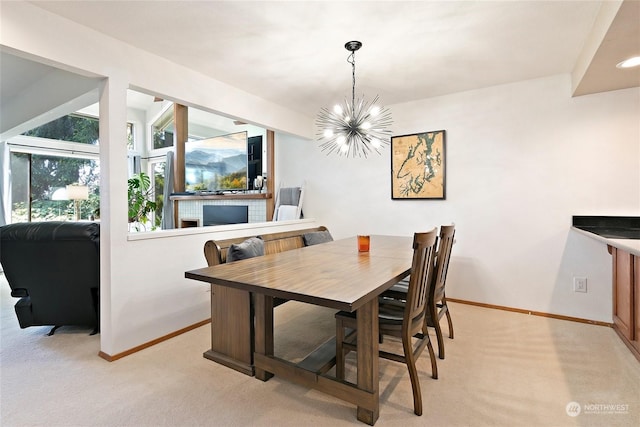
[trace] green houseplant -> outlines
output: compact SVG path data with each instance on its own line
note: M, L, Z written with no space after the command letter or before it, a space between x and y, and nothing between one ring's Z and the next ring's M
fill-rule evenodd
M156 209L156 202L153 201L153 197L150 177L142 171L128 179L128 220L131 229L131 223L136 231L140 231L140 224L144 229L148 219L148 214L152 212Z

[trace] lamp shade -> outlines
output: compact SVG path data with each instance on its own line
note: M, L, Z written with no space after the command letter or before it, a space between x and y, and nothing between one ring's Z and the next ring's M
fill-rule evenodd
M55 201L58 200L68 200L66 188L57 188L53 193L50 199Z
M88 187L81 185L66 185L67 198L70 200L88 200Z

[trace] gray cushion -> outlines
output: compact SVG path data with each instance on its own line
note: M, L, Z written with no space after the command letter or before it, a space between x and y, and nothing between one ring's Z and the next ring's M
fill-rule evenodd
M258 237L252 237L238 244L233 244L228 248L226 262L230 262L264 255L264 241Z
M328 230L323 231L311 232L303 234L303 239L305 246L309 246L329 242L334 240Z

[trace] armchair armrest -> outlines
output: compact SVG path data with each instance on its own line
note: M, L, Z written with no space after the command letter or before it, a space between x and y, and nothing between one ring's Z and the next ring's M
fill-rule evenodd
M11 296L14 297L20 298L24 297L28 297L29 295L27 290L23 288L17 288L11 290Z

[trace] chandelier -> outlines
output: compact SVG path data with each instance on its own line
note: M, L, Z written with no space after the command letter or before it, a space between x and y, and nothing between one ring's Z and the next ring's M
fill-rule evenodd
M355 95L355 53L363 44L358 41L350 41L345 44L345 48L351 52L347 60L352 66L352 95L350 104L347 99L341 104L335 105L332 110L322 108L316 120L318 130L317 134L321 149L329 154L335 152L340 155L366 157L370 152L374 151L381 155L380 148L390 143L391 131L388 127L393 123L389 109L377 105L379 97L375 97L372 102L366 102L364 97L356 100Z

